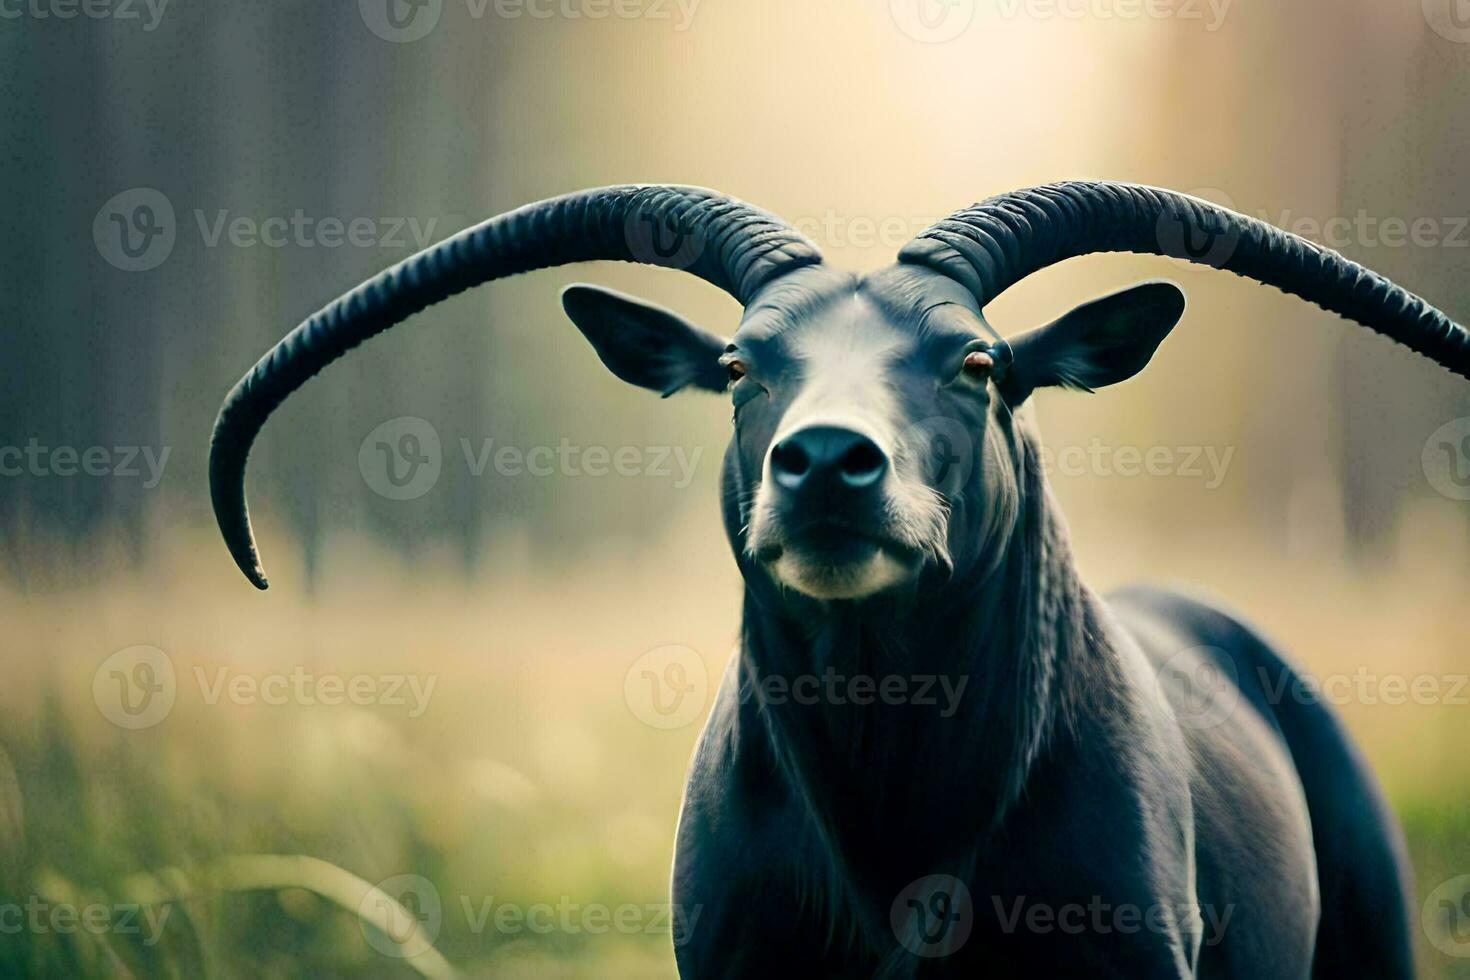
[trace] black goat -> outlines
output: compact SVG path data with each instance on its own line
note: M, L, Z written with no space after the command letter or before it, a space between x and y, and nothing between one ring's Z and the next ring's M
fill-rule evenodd
M1070 182L1008 193L956 213L906 245L894 266L866 278L831 270L811 244L773 216L704 189L620 186L544 201L477 225L372 279L302 323L241 379L220 410L211 451L215 514L237 564L264 589L243 494L247 452L269 414L318 370L364 340L470 285L581 260L618 259L686 269L730 292L746 310L729 342L638 300L582 285L566 291L566 310L616 376L667 395L686 387L732 392L735 430L723 468L724 523L746 583L742 637L696 752L679 827L673 886L676 906L701 911L675 943L685 977L937 975L1298 978L1411 977L1406 861L1396 824L1341 726L1323 705L1272 698L1261 677L1294 678L1291 668L1246 624L1204 603L1153 590L1099 598L1079 580L1023 404L1036 387L1099 388L1138 373L1184 311L1177 287L1152 281L1091 302L1007 344L985 321L981 309L1016 280L1062 259L1105 250L1170 254L1226 269L1315 301L1470 377L1470 334L1418 298L1339 255L1265 224L1173 192L1122 183ZM1228 681L1204 693L1188 681L1204 670ZM917 696L925 676L945 698Z

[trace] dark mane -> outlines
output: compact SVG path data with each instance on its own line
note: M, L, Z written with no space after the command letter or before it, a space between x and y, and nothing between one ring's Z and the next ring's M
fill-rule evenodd
M807 894L828 896L821 910L833 943L863 943L880 952L892 946L887 921L864 920L857 914L933 865L969 870L1025 789L1028 775L1053 739L1070 737L1074 704L1089 645L1104 639L1094 601L1075 571L1065 526L1052 500L1033 434L1022 423L995 429L1013 463L1018 505L1010 527L986 530L1002 544L999 561L925 576L914 591L874 604L834 603L825 615L798 619L747 586L739 667L740 743L731 747L737 764L756 766L756 783L775 778L801 802L807 821L790 832L817 837L834 860ZM847 676L903 676L939 672L964 691L952 716L915 704L766 703L761 683L832 671ZM895 833L908 845L900 853L884 842Z

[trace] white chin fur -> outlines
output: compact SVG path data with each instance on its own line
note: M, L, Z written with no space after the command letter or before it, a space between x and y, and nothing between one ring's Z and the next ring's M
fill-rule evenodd
M811 597L822 600L848 600L865 598L903 581L909 576L909 569L882 549L878 549L870 556L860 561L838 565L815 562L787 551L770 564L770 573L782 584Z

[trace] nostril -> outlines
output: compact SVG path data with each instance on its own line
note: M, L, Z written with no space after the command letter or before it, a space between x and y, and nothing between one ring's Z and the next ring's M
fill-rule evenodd
M846 451L839 460L839 466L844 482L853 486L869 486L881 477L886 467L886 458L876 445L864 438Z
M794 440L789 439L780 443L771 450L771 467L778 481L788 486L794 486L800 482L810 468L811 460L806 450Z
M787 490L809 492L820 490L824 493L840 488L861 489L877 484L887 470L888 457L871 438L853 430L835 426L810 426L778 441L770 450L769 461L771 479Z

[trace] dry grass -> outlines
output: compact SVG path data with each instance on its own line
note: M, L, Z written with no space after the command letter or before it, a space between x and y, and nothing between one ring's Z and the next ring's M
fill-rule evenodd
M486 905L652 906L664 901L683 771L699 724L665 732L641 723L624 702L624 675L642 652L672 642L698 650L715 678L736 630L738 583L715 530L702 520L649 547L604 545L570 568L538 568L524 556L491 559L497 575L468 585L431 554L409 565L352 542L331 549L321 589L310 599L289 590L299 577L269 540L279 590L258 596L236 576L205 531L189 535L143 572L0 595L8 676L0 689L0 880L4 894L84 905L183 895L155 945L124 931L0 934L0 971L85 976L414 976L407 962L377 952L381 937L307 872L303 881L261 878L248 855L308 856L372 883L413 872L432 882L444 905L435 947L466 975L648 978L673 974L667 927L641 910L637 933L558 927L546 932L473 925ZM1470 627L1463 615L1463 575L1333 571L1316 560L1291 564L1266 550L1186 538L1140 550L1125 528L1106 526L1080 542L1090 575L1102 586L1126 577L1200 581L1242 608L1314 672L1444 676L1463 672ZM1470 869L1469 707L1443 704L1371 705L1352 701L1341 708L1383 778L1411 836L1421 892ZM435 685L426 710L413 718L407 706L209 703L195 675L289 673L299 667L318 676L409 674ZM104 719L93 698L93 676L108 654L142 643L167 651L179 678L174 709L155 727L129 732ZM1466 963L1425 948L1426 976L1470 976Z

